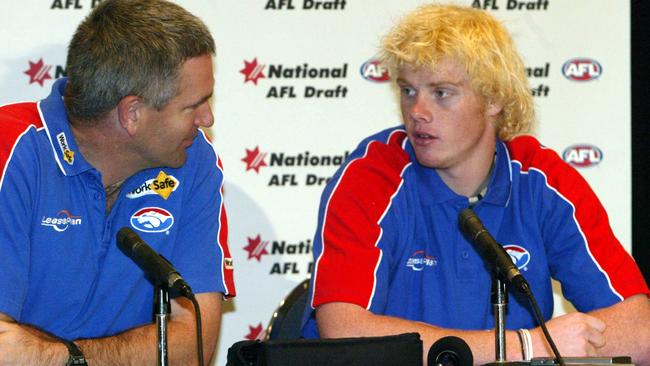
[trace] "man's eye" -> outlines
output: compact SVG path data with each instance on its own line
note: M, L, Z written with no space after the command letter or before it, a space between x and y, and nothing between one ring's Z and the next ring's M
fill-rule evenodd
M407 87L402 87L402 94L405 96L413 96L415 95L415 91L413 88Z
M449 92L447 90L443 89L438 89L434 90L434 95L438 98L444 98L448 96L449 94Z

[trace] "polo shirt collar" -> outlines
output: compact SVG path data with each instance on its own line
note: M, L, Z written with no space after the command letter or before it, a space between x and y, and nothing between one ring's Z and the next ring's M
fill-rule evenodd
M457 194L450 189L440 177L436 170L422 165L418 162L411 142L407 140L404 149L408 153L415 168L418 184L418 189L422 190L421 198L425 204L437 204L448 201L461 201L469 205L468 198ZM497 139L496 148L496 156L495 165L488 186L487 192L481 202L488 203L500 206L506 206L510 196L512 175L509 155L505 144L501 141Z
M63 102L63 93L67 82L67 78L60 78L53 84L51 92L49 96L38 103L39 111L53 151L53 157L62 172L65 176L73 176L94 168L82 157L71 130L69 120Z
M501 140L497 140L496 147L496 152L495 165L488 187L487 193L482 200L482 202L505 207L507 204L510 197L512 180L512 176L510 160L506 146Z

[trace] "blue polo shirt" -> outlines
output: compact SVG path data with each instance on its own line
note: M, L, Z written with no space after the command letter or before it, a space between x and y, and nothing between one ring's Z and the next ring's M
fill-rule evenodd
M217 155L202 132L187 150L187 161L180 169L160 168L144 170L126 179L110 212L105 214L106 197L100 173L82 157L72 134L62 100L66 79L54 83L50 96L40 102L11 104L0 108L0 162L3 173L0 184L0 311L21 323L36 325L66 339L91 338L109 336L152 321L153 287L136 264L119 250L116 244L116 232L123 227L133 228L144 241L170 261L197 293L220 292L227 296L235 295L232 279L232 262L226 243L225 213L222 192L223 175Z
M454 329L490 329L494 327L491 299L491 269L459 229L458 214L469 205L468 198L457 194L447 187L435 170L419 165L403 126L383 131L364 140L335 175L323 192L314 244L315 269L312 275L310 304L305 315L304 337L318 337L313 311L317 306L331 302L345 302L358 305L372 312ZM520 136L506 143L498 141L496 147L496 161L486 194L473 208L487 229L505 249L530 283L545 318L552 317L553 305L551 278L561 281L564 294L580 311L587 311L608 306L635 294L649 292L637 266L612 233L605 210L584 179L555 153L530 136ZM506 325L511 329L536 327L536 322L527 299L511 290Z

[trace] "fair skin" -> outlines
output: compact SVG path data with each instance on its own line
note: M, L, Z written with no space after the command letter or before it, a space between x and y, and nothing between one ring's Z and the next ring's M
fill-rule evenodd
M177 94L159 111L149 106L138 96L126 96L100 121L91 127L73 123L73 134L85 159L101 173L104 186L116 183L141 170L160 166L179 167L186 161L186 148L190 146L200 127L210 127L214 121L209 102L214 86L212 56L205 55L186 60L179 72L179 88ZM95 339L81 339L76 341L91 365L154 365L157 361L157 329L155 323L134 328L113 336ZM0 313L0 365L64 365L68 358L68 349L61 343L53 340L45 334L31 327L16 322L7 315ZM181 297L171 300L171 315L168 325L169 364L188 365L197 365L197 353L195 320L196 316L190 301ZM204 358L205 364L209 363L216 345L221 319L222 295L217 293L203 293L196 295L201 311Z
M401 108L405 127L419 163L436 170L444 182L457 194L471 196L486 178L493 162L496 139L495 119L501 110L501 106L483 100L474 92L462 66L449 60L441 60L434 70L414 68L407 66L399 70L397 81L401 95ZM588 314L576 312L557 317L547 322L548 329L563 356L600 356L631 355L635 364L650 364L650 326L650 303L645 295L636 295L610 307L594 311ZM493 331L466 331L442 328L427 324L373 313L357 305L349 303L333 302L317 307L316 317L320 335L325 338L380 336L418 331L423 341L423 360L426 365L428 350L436 340L451 335L459 337L466 341L472 350L475 364L483 364L495 361L495 337ZM553 357L552 352L539 327L531 330L535 357ZM506 331L506 359L511 360L522 360L521 346L516 332Z
M100 124L85 129L84 124L72 122L73 133L84 158L102 173L102 180L105 187L120 181L141 170L160 166L179 167L186 161L186 148L190 146L200 127L211 127L214 119L209 102L214 85L213 69L211 56L205 55L187 60L183 65L179 73L179 85L177 94L159 111L147 105L141 97L132 95L126 96L108 114Z

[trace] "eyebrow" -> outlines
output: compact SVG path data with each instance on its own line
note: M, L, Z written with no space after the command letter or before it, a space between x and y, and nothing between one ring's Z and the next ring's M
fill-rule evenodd
M184 108L195 108L202 104L213 96L213 92L210 93L210 94L202 98L202 99L195 103L187 106Z
M444 85L460 86L463 84L464 80L455 81L447 80L443 80L441 81L429 83L425 85L431 87L436 87ZM395 83L402 84L412 85L412 83L407 80L403 78L397 78Z

